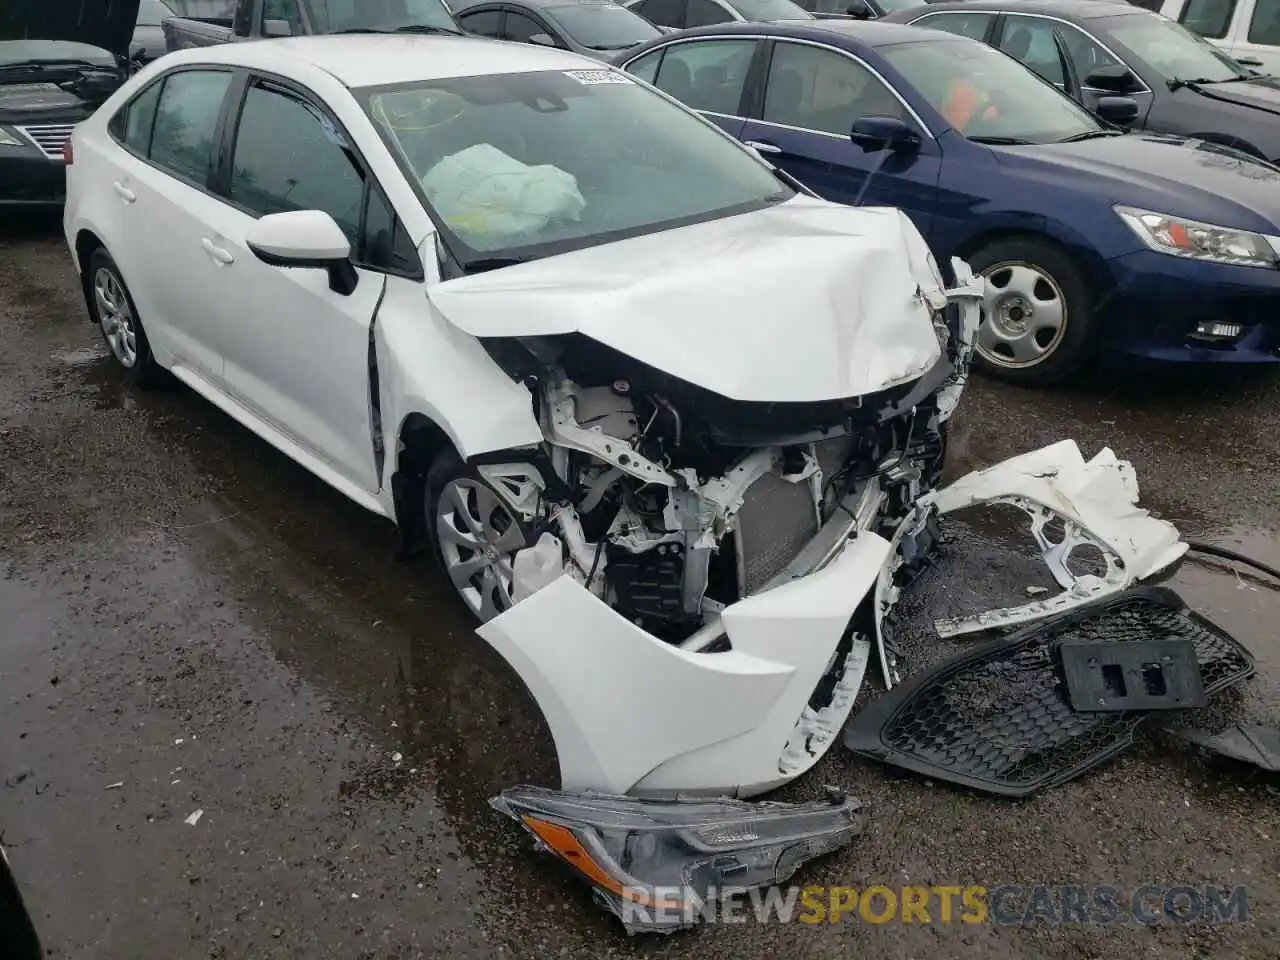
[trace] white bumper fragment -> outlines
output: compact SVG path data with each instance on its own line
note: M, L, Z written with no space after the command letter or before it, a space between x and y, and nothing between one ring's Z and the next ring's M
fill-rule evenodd
M1074 440L1066 440L966 475L943 489L921 498L920 503L932 503L941 515L979 504L1007 504L1019 507L1031 517L1031 530L1045 561L1063 592L1047 599L967 617L935 620L936 631L945 637L1025 623L1093 601L1150 578L1174 564L1188 549L1174 525L1154 517L1136 504L1140 493L1132 463L1121 460L1107 447L1086 463ZM1072 551L1083 545L1094 545L1106 560L1106 573L1076 575L1067 564ZM1053 541L1045 529L1056 518L1066 532L1061 541Z
M559 760L563 789L649 796L700 795L753 796L781 785L808 770L825 753L849 715L866 666L871 639L855 637L838 690L825 710L811 711L808 700L834 660L842 635L891 554L888 541L863 531L820 571L731 604L722 614L731 650L717 653L690 652L657 639L625 619L567 575L563 575L477 630L504 657L527 685L549 724Z

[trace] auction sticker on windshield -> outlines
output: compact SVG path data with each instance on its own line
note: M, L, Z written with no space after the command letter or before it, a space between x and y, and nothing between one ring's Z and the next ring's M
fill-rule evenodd
M565 71L565 75L585 85L614 83L621 84L629 84L633 81L619 73L608 70L579 70L575 71Z

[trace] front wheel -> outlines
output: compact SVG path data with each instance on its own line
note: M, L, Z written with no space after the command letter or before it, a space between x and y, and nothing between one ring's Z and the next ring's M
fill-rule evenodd
M1090 358L1094 305L1090 286L1082 271L1066 252L1053 243L1034 237L1011 237L986 245L968 258L971 267L986 280L984 318L977 335L976 358L981 369L997 377L1018 383L1045 385L1060 381L1076 373Z
M449 579L458 598L481 623L487 622L513 606L514 555L528 545L528 533L524 525L496 490L473 468L463 463L450 450L435 461L428 473L426 500L428 522L433 552L440 568Z

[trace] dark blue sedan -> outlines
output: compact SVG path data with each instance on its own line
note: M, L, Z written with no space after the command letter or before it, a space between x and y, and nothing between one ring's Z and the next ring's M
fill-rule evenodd
M1043 383L1068 377L1102 349L1160 360L1258 362L1280 361L1280 169L1222 146L1178 138L1124 133L1099 119L1010 57L975 40L910 26L829 20L725 25L676 33L629 52L619 65L692 107L825 198L840 202L900 206L912 217L943 263L958 254L988 279L987 315L978 336L983 367L1011 379ZM1131 100L1103 100L1098 110L1119 120L1134 113Z

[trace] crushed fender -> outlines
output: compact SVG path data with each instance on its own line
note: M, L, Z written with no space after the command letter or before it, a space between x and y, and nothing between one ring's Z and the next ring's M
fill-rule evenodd
M847 845L865 829L866 815L858 800L833 793L829 801L799 804L726 800L657 800L590 793L570 793L529 786L509 788L489 801L496 810L514 819L533 835L539 848L550 853L591 883L596 902L618 916L629 934L645 932L668 933L694 926L709 905L721 897L787 881L803 863Z
M1010 637L993 641L910 678L860 712L845 730L844 743L855 754L928 776L998 795L1020 797L1067 782L1126 749L1148 711L1078 712L1072 706L1058 652L1063 644L1093 643L1101 652L1132 642L1187 640L1194 645L1203 691L1212 695L1253 675L1256 663L1248 650L1223 630L1189 610L1177 594L1163 587L1135 588L1022 629Z

